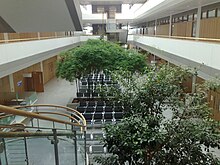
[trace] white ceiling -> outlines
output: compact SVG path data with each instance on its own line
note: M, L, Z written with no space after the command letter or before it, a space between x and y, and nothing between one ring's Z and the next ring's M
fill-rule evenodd
M117 20L117 22L125 24L129 23L131 25L136 25L141 23L145 23L156 19L163 18L168 16L177 14L194 9L198 8L200 6L204 6L220 2L220 0L164 0L163 2L158 5L147 11L145 11L147 7L148 2L141 7L144 12L133 19L121 19ZM83 23L99 23L102 21L100 20L83 20ZM80 2L84 1L97 2L97 1L101 2L101 1L107 4L109 4L109 1L103 0L81 0ZM127 2L132 0L123 0ZM121 1L119 0L115 0L115 2L117 1ZM134 0L133 0L133 2L136 1ZM137 12L139 11L138 9Z
M3 19L17 32L35 32L62 31L66 31L75 30L75 25L74 25L69 12L66 4L64 0L32 0L34 1L26 0L19 1L17 0L0 0L0 14Z
M206 5L220 2L220 0L166 0L154 8L153 8L148 11L145 12L132 21L132 23L146 22L160 18L180 13L186 11L197 8L200 6L206 6Z
M104 5L103 4L107 5L112 4L135 4L140 3L144 3L148 0L79 0L79 2L81 5L96 4L100 4Z

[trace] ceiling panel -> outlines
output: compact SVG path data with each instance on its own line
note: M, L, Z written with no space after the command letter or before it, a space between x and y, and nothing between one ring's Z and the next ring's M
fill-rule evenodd
M220 2L220 0L177 0L179 1L173 0L166 0L159 5L148 11L147 11L140 16L136 18L136 19L132 21L132 24L134 24L142 22L146 22L160 18L162 18L168 16L177 14L183 12L191 10L200 7L198 6L203 6L211 4Z
M107 0L81 0L79 1L81 5L96 4L109 4L107 5L112 4L135 4L140 3L144 3L148 0L109 0L111 1Z

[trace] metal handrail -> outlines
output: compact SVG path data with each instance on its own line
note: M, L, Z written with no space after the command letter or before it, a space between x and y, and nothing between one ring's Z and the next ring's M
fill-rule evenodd
M0 137L4 138L19 137L37 137L47 136L51 136L55 135L51 132L0 132ZM74 136L74 133L72 132L57 132L57 136Z
M72 126L76 126L83 127L85 130L86 126L85 118L75 110L62 106L53 105L45 104L47 105L40 104L42 105L23 106L17 107L10 107L2 105L0 105L0 112L3 112L7 114L11 114L20 116L24 116L26 117L40 119L55 122L63 124L67 124ZM82 124L70 122L69 121L65 121L51 117L41 115L34 112L31 112L23 111L15 109L15 108L19 108L36 107L41 107L39 106L44 106L60 108L68 109L68 111L74 112L78 114L81 118L79 119L81 119L83 123Z
M33 126L28 126L22 125L22 123L6 125L0 125L0 129L14 129L14 131L7 132L5 131L0 131L0 135L3 139L4 149L6 153L6 151L4 138L9 138L20 137L24 138L25 153L26 155L25 161L29 161L28 160L27 152L26 137L47 137L51 136L52 137L51 142L54 146L55 164L59 165L58 139L58 136L61 136L74 137L75 153L75 164L78 165L77 156L77 145L76 130L73 130L73 126L77 126L81 128L81 132L83 127L84 137L84 146L85 154L84 152L85 165L87 164L86 143L86 121L83 115L77 111L71 108L66 107L57 105L46 104L42 104L40 105L21 106L13 107L7 107L9 106L0 105L0 112L2 112L6 114L0 118L1 119L5 117L7 117L11 115L15 115L27 117L31 119L31 120L36 119L38 123L36 128L32 125ZM53 125L52 131L48 132L48 128L43 127L44 131L41 131L41 128L38 121L39 119L48 121L52 121L54 126ZM41 114L50 114L68 117L71 121L76 121L77 123L72 122L58 119L53 117L44 116ZM45 110L50 110L45 107L56 108L58 109L56 110L66 110L65 113L55 112L46 112L48 111L39 112L39 110L43 110L42 107ZM55 128L54 122L60 123L66 125L66 130L61 128ZM36 107L36 112L29 112L24 110L20 110L18 109L30 108ZM31 131L32 128L37 129L37 131L35 132ZM71 129L67 129L67 125L71 126ZM5 152L5 159L7 162L7 155ZM69 114L65 114L68 112L69 112ZM25 131L25 130L27 127L27 131ZM59 132L56 131L59 130ZM20 130L22 131L17 131Z
M79 124L81 123L73 117L69 115L56 112L36 112L34 113L41 114L50 114L62 116L67 117L72 120L77 122Z
M49 39L62 38L71 37L69 36L52 36L48 37L44 37L36 38L31 38L17 39L4 40L0 40L0 43L7 43L16 42L29 41L42 40Z
M28 129L28 128L32 129L33 127L33 129L42 130L47 130L54 129L50 127L47 127L43 126L45 127L32 126L28 126L24 124L20 123L18 124L5 125L1 125L0 123L0 129L6 129L4 128L8 129L23 130L24 132L24 129ZM69 129L63 128L56 128L57 130L62 131L66 131ZM28 131L30 131L29 129ZM13 132L15 132L14 130Z
M193 37L189 37L175 36L161 35L151 35L143 34L145 35L139 34L128 34L131 35L141 36L154 37L166 38L177 39L190 40L208 42L220 42L220 39L210 38L205 38Z
M77 120L75 120L77 119L72 116L66 114L55 112L49 112L43 111L45 112L34 112L32 113L41 114L52 114L61 116L68 117L68 118L74 120L72 121L76 121L79 125L81 123ZM8 117L15 116L14 114L5 114L4 116L0 116L0 120Z
M77 115L81 117L83 125L84 125L85 128L86 126L86 120L82 114L76 110L68 107L58 105L46 104L35 104L33 105L18 106L15 106L15 108L23 108L38 107L49 107L62 108L67 110L67 111L76 113Z

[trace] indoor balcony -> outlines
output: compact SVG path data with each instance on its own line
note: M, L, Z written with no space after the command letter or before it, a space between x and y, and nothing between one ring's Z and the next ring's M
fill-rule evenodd
M220 48L219 39L199 38L190 37L160 36L156 36L134 35L128 35L128 42L133 45L141 48L173 64L187 68L189 67L198 71L199 76L204 79L211 79L219 75L220 66L219 63L220 58L219 56Z
M73 35L73 32L44 32L39 33L0 33L0 49L1 55L0 68L1 72L0 73L0 78L13 73L17 71L52 57L58 54L62 51L78 46L83 42L89 39L99 38L101 36L93 36Z

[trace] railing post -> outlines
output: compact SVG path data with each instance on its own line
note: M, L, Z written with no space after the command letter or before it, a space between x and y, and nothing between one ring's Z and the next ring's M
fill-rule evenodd
M87 165L87 161L86 148L86 131L84 131L84 153L85 165Z
M78 165L77 150L77 142L76 131L74 131L74 139L75 153L75 165Z
M25 149L25 153L27 165L29 165L28 154L27 144L26 137L24 137L24 141Z
M34 127L33 118L31 118L31 126Z
M53 133L53 142L54 146L55 160L55 165L59 165L59 161L58 148L58 144L57 131L56 129L52 129Z
M6 146L5 140L6 139L2 138L3 145L5 153L5 157L6 165L8 165L8 161L7 157Z
M55 128L55 122L53 120L53 128Z
M36 131L40 131L40 125L38 117L37 120L37 124L38 130ZM38 108L37 107L35 108L37 113L38 113Z

